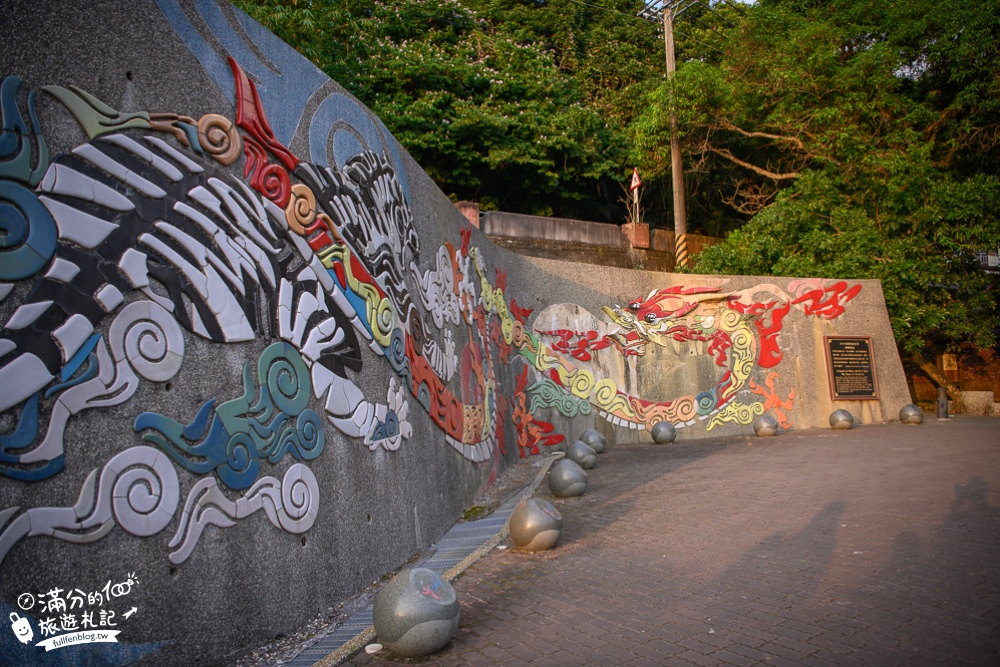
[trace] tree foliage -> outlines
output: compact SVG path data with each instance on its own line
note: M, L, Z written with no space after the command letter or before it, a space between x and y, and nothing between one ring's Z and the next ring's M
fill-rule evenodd
M643 55L656 44L655 27L634 18L642 3L638 0L600 0L590 5L569 0L398 0L391 2L368 0L243 0L237 4L316 63L374 111L445 192L457 199L479 200L483 208L569 216L619 218L615 181L630 171L624 127L638 111L644 86L648 86L652 65Z
M710 59L686 63L670 86L656 91L651 112L638 121L648 143L663 131L655 116L673 108L681 119L688 158L705 170L730 174L728 201L753 219L701 256L697 270L728 273L881 279L896 339L909 352L921 351L928 342L954 343L970 340L982 346L994 346L999 325L996 281L979 269L973 253L1000 247L1000 180L998 174L1000 79L1000 6L967 1L888 3L860 0L762 0L746 10L735 25L719 31L712 43L718 52Z

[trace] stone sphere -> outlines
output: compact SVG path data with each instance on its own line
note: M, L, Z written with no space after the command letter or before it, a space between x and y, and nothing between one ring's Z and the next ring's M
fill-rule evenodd
M753 421L753 430L758 437L766 437L773 436L777 433L778 427L776 419L769 415L758 415Z
M830 415L829 422L832 429L839 430L851 430L854 424L854 419L851 413L843 409L837 409Z
M525 551L534 552L551 549L556 545L561 535L563 523L560 513L548 502L542 499L530 498L519 504L509 518L509 532L512 540L516 546Z
M389 650L402 657L422 657L438 651L445 647L451 639L459 623L460 606L453 586L435 572L426 568L410 568L400 572L377 593L373 607L373 624L380 642Z
M568 447L566 453L567 458L577 463L581 467L586 470L592 469L596 463L596 455L595 450L580 440L577 440Z
M659 421L652 427L651 434L653 441L657 444L668 444L673 442L676 437L676 430L672 423L665 421Z
M564 498L582 495L586 491L588 475L579 465L570 459L563 458L551 467L549 474L549 488L555 496Z
M909 404L900 409L900 414L899 412L900 421L905 424L921 424L923 420L923 413L920 407L913 404Z
M606 437L594 429L587 429L580 435L580 440L592 448L596 454L600 454L605 451L607 444Z

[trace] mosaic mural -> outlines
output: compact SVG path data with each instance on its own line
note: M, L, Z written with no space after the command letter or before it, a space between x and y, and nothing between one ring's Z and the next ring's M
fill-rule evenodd
M734 291L697 285L662 288L625 306L606 306L600 329L532 329L529 310L508 297L506 271L487 266L467 227L436 249L421 249L399 156L378 125L343 94L327 96L310 119L310 159L299 158L286 145L300 119L289 115L292 104L261 96L254 78L233 56L226 64L202 62L223 89L232 91L234 118L212 113L196 118L173 111L120 112L81 88L62 82L27 91L15 72L0 83L0 301L14 304L0 332L0 413L11 427L0 435L0 477L39 484L75 463L65 435L71 420L85 411L129 405L142 383L169 383L185 368L187 339L198 338L224 345L258 340L273 341L242 369L242 394L213 396L187 415L133 410L135 443L89 473L72 507L0 507L0 562L22 538L44 535L79 544L100 540L117 526L141 538L172 528L169 562L181 564L194 552L208 525L223 529L260 512L277 529L292 533L308 532L321 509L318 481L311 468L333 435L354 440L371 451L396 452L411 438L415 418L431 420L443 442L472 464L489 464L506 455L505 428L517 434L518 454L528 457L565 440L541 414L552 409L565 418L595 414L617 426L643 432L664 419L679 427L749 424L754 416L771 410L783 428L792 428L795 393L773 369L784 356L778 343L784 319L793 309L808 317L836 319L861 289L843 282L806 280ZM648 347L699 342L719 370L717 381L695 393L662 400L630 394L599 362L603 354L643 361ZM48 95L68 111L90 139L65 154L50 156L36 110L39 95ZM366 394L356 381L363 366L385 363L393 374L384 394ZM502 388L498 369L514 364L517 385ZM331 140L330 117L342 119ZM356 121L344 134L343 117Z

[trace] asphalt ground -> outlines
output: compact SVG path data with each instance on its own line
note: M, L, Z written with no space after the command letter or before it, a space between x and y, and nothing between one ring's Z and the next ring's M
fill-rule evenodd
M387 651L356 654L347 665L518 665L817 666L1000 666L1000 419L961 417L939 422L932 417L919 427L898 424L862 426L850 431L802 431L764 439L718 439L668 445L618 444L599 456L583 497L552 499L544 482L535 495L551 500L563 515L564 529L558 548L537 554L520 553L505 541L453 581L463 608L460 626L450 644L438 654L419 659L398 659Z

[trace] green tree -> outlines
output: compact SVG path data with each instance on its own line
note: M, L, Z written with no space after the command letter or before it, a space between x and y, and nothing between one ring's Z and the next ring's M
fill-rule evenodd
M723 195L731 207L754 217L700 257L696 270L721 273L881 279L896 340L905 353L916 354L931 345L954 345L967 340L987 348L995 345L999 325L997 281L978 269L974 251L1000 247L1000 180L998 174L1000 75L1000 4L965 1L889 3L863 0L763 0L732 15L735 23L699 37L713 49L711 57L682 63L672 87L662 86L651 97L650 110L633 125L641 149L661 145L667 129L662 119L671 108L679 115L687 159L704 170L727 175L729 191Z
M398 0L392 3L370 0L239 0L238 5L309 58L378 114L398 139L445 192L455 198L477 200L486 208L619 221L625 211L616 203L618 188L612 183L631 171L625 126L637 112L652 70L645 52L656 47L655 27L636 18L641 0L596 0L587 4L568 0Z

